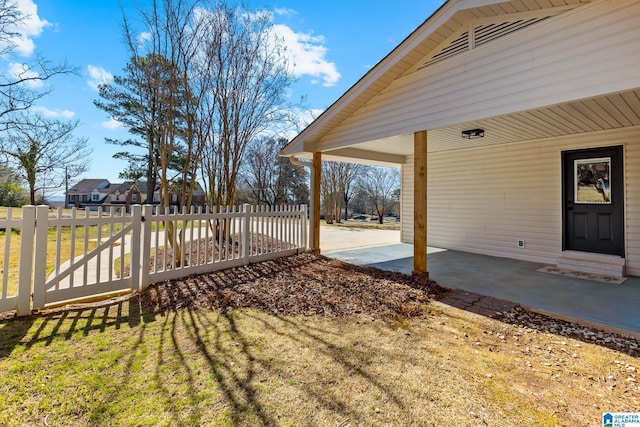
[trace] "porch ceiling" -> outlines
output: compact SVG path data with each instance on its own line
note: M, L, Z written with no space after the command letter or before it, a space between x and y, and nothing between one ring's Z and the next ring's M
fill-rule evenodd
M462 123L444 128L428 130L428 152L438 152L548 138L635 126L640 126L640 88L631 91L603 96L596 98L583 100L466 123ZM365 163L390 165L403 163L406 156L413 155L413 134L405 134L355 145L351 147L325 152L326 158L345 161L352 161L356 158ZM464 129L484 128L485 134L484 138L465 139L460 136Z

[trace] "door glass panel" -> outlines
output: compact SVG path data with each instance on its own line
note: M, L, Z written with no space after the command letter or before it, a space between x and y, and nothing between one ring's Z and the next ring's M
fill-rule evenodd
M611 204L611 195L612 187L610 171L611 171L611 157L603 157L601 158L579 159L574 160L574 203L587 204Z

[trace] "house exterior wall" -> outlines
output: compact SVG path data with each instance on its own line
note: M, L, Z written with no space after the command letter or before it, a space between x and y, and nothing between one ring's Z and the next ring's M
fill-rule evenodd
M640 54L640 1L614 0L594 2L549 19L531 27L430 66L398 79L318 142L317 149L328 149L471 121L573 101L640 87L640 75L637 71Z
M413 200L414 196L414 187L413 183L414 177L414 156L407 156L407 162L401 166L401 192L400 201L401 235L400 237L402 242L413 243L413 230L414 224L413 220L414 210L414 204Z
M640 191L640 127L613 130L565 137L446 152L430 153L428 160L428 245L443 248L552 264L562 252L562 151L620 145L624 145L625 179L625 249L628 275L640 275ZM402 219L401 238L403 242L413 243L413 157L402 168ZM517 239L525 239L525 248L517 248Z

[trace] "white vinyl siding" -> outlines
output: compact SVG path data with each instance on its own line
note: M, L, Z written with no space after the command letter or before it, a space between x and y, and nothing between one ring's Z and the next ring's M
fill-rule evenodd
M630 135L625 146L625 185L626 189L625 208L626 214L625 219L626 233L625 237L626 249L626 263L627 273L631 275L640 276L640 171L640 130L635 127L635 134L630 130Z
M401 241L406 242L413 242L413 217L414 209L413 192L414 188L413 184L414 176L414 156L408 156L408 160L406 164L402 165L401 170Z
M552 264L562 252L562 206L561 151L619 145L624 145L626 230L625 241L628 274L640 276L640 192L631 190L640 188L640 127L611 131L604 131L565 137L446 152L430 153L428 159L428 245L436 247ZM413 157L402 167L402 242L412 242L413 228ZM525 248L517 248L517 239L525 239Z
M607 1L583 6L486 45L417 71L397 80L318 142L317 148L327 149L431 129L569 102L608 94L640 87L640 76L637 71L640 54L640 2Z

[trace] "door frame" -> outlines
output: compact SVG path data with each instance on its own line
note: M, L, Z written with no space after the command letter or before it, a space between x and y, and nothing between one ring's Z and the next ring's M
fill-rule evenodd
M562 251L574 251L583 252L575 249L568 248L567 235L567 217L568 199L573 197L573 194L569 194L566 181L567 172L566 157L571 154L582 153L586 156L591 155L588 153L596 153L603 150L619 150L620 156L620 163L622 183L620 187L622 192L620 199L622 206L620 211L622 227L621 234L621 253L614 255L598 252L585 252L588 253L600 254L604 256L619 256L622 258L626 258L626 243L627 239L626 218L626 191L625 180L626 176L625 169L625 144L612 145L583 148L574 148L566 150L561 150L561 188L562 200L561 204L562 226Z

